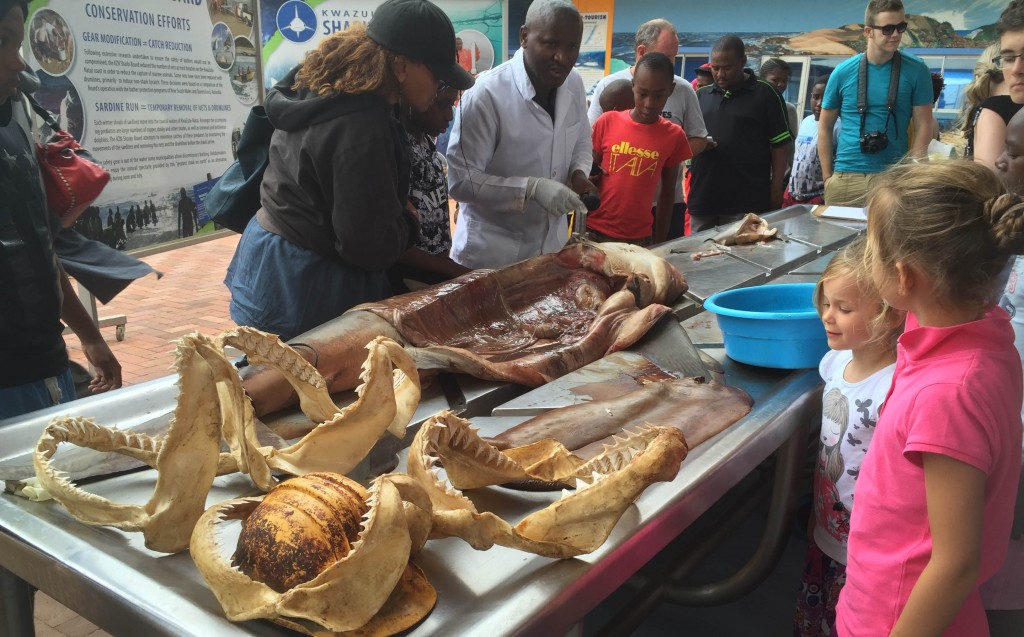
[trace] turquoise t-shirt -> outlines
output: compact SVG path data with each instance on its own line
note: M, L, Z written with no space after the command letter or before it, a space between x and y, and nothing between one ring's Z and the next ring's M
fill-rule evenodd
M857 78L862 53L839 64L829 78L821 108L838 110L843 126L838 140L834 171L841 172L878 173L900 160L908 150L907 132L912 117L913 107L933 103L933 93L930 72L926 64L915 56L901 51L902 58L898 93L894 110L886 128L886 101L890 80L891 60L881 65L868 64L867 113L864 128L864 134L877 130L885 131L889 139L888 148L871 155L860 151L860 115L857 110Z

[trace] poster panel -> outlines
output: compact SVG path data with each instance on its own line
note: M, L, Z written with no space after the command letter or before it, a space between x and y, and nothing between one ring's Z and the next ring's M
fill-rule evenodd
M113 176L97 202L74 225L83 234L124 251L147 247L214 230L200 218L197 197L230 165L241 127L258 94L252 2L236 0L185 0L158 2L150 0L105 0L101 3L73 0L36 0L30 3L25 45L27 61L39 77L41 86L34 94Z
M306 52L316 47L322 39L349 26L352 22L369 22L380 0L263 0L260 4L261 41L264 66L264 82L268 89L300 62ZM482 73L501 62L503 28L502 11L502 0L437 0L436 2L449 16L466 53L459 55L465 66L472 73Z
M607 73L609 54L608 50L609 16L608 12L596 12L594 13L582 13L583 31L576 67L582 78L587 95L591 95L595 86Z

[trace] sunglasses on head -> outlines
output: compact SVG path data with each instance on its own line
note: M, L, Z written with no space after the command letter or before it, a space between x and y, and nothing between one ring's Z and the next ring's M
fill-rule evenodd
M898 24L880 25L868 25L870 28L880 30L884 36L891 36L895 32L902 34L908 29L908 23L904 21Z

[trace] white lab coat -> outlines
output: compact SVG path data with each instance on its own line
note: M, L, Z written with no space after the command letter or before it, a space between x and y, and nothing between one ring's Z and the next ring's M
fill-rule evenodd
M457 262L470 268L498 268L524 259L559 250L568 238L567 217L554 217L532 202L526 202L527 176L544 177L567 183L574 170L581 170L588 175L592 162L592 141L582 78L574 69L556 93L554 121L542 107L533 100L536 93L526 73L521 48L512 59L479 77L474 87L464 94L457 109L447 152L449 188L451 196L461 203L450 256Z

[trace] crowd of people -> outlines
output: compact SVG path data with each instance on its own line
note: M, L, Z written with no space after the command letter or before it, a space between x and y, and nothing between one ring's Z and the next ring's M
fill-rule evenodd
M673 73L679 34L664 18L645 22L635 33L636 64L601 80L589 103L576 65L583 29L581 14L570 0L536 0L529 6L514 57L477 77L448 17L428 0L386 0L370 19L326 38L267 94L266 111L275 128L258 211L244 231L226 275L232 319L291 339L363 302L561 249L568 237L568 216L589 209L587 239L650 245L698 231L799 202L867 207L867 234L834 256L814 293L831 349L819 366L825 385L807 559L796 603L793 635L1014 635L1024 620L1024 504L1020 503L1023 320L1015 312L1024 299L1024 214L1024 0L1012 0L998 23L999 42L979 62L961 123L969 138L968 159L928 163L925 150L936 134L934 79L923 61L899 49L908 25L901 0L870 0L865 11L865 49L811 84L811 114L801 121L784 97L791 69L776 57L751 71L742 38L723 35L691 82ZM86 356L97 366L96 391L120 386L119 366L52 255L56 222L45 206L18 87L26 1L0 0L0 146L13 169L0 173L0 220L17 232L0 250L3 356L26 363L0 373L0 419L72 398L61 319L80 336ZM180 233L192 234L196 207L182 188L178 206ZM150 202L120 221L129 229L157 222ZM97 209L82 217L89 232L102 230ZM449 197L459 202L454 234L449 231ZM443 158L433 141L452 124ZM106 228L119 227L119 212L108 211Z

